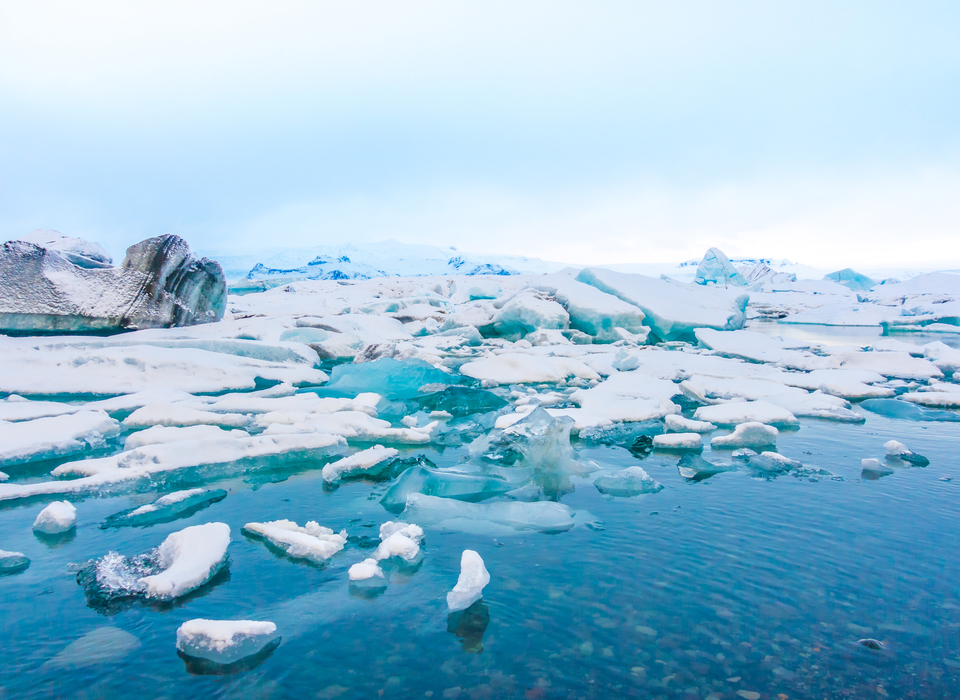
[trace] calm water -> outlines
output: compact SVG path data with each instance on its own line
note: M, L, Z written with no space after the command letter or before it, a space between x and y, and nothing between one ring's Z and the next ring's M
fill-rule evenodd
M375 539L377 526L391 517L377 502L387 485L356 482L326 492L315 464L215 482L230 496L190 518L145 529L99 530L106 516L154 497L90 498L79 503L76 538L50 546L30 532L39 503L0 510L2 547L24 551L34 562L25 573L0 579L0 623L5 645L0 697L434 698L739 698L737 690L757 692L763 698L956 698L960 681L960 558L957 554L960 487L960 429L957 425L896 422L868 414L864 426L847 426L809 420L780 438L781 453L833 474L763 480L744 472L725 473L700 483L687 483L678 476L675 457L653 455L641 464L667 488L657 494L632 498L605 498L585 479L562 501L583 514L581 524L566 533L488 536L427 529L423 566L373 600L349 594L346 568L364 557L363 540L355 539L322 570L281 557L239 533L244 522L282 518L309 520ZM233 528L229 573L175 606L99 610L90 608L76 578L74 565L115 550L128 555L147 551L174 530L217 519ZM174 650L176 628L195 617L273 620L284 636L280 647L257 668L229 676L192 676ZM140 648L84 669L55 669L44 665L70 642L103 625L125 630L140 640ZM460 552L466 547L479 551L493 576L481 602L459 617L448 616L443 598L458 576ZM878 481L860 480L859 460L867 456L883 457L882 442L896 437L932 460L928 468L904 468ZM601 447L580 452L611 470L639 463L624 449ZM444 467L459 462L462 451L416 450ZM888 649L875 653L854 644L863 636L881 639Z

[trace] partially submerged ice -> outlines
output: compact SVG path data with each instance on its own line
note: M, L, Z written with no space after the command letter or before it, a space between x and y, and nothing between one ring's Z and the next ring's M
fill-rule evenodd
M399 522L387 522L381 525L379 533L381 542L372 556L373 559L379 561L396 557L409 564L418 561L421 555L420 545L425 533L418 525Z
M399 455L399 451L393 448L386 448L381 445L375 446L358 452L324 466L322 476L325 482L333 484L347 478L363 476L376 478L389 468L391 461Z
M15 423L0 421L0 465L16 465L46 459L69 456L104 446L107 439L117 436L120 432L119 423L102 411L81 410L77 412L20 421Z
M383 496L380 502L389 512L402 512L410 495L416 493L472 502L476 502L505 493L516 486L504 479L478 474L462 473L450 470L432 469L418 465L405 470Z
M684 454L678 463L678 471L681 477L695 481L701 481L717 474L734 469L733 465L727 464L720 464L709 462L701 456L696 454Z
M206 258L196 259L185 241L173 234L147 239L130 247L120 267L112 267L95 244L77 245L64 238L42 237L7 242L0 246L0 274L5 282L0 289L0 330L28 333L43 332L63 332L118 331L127 329L181 326L218 321L223 317L226 304L226 283L219 264Z
M16 552L0 550L0 576L18 573L27 569L30 564L30 559L20 552Z
M210 668L202 672L230 671L229 667L234 666L245 660L254 657L265 657L280 644L281 638L274 623L267 621L194 619L183 623L177 630L176 648L179 654L187 660L205 662L219 668Z
M711 446L715 448L728 448L733 449L747 447L775 447L779 432L777 428L758 422L747 422L738 424L732 434L712 438Z
M529 530L549 533L566 531L574 527L575 512L566 505L548 501L525 502L466 503L462 501L414 493L408 496L404 516L412 520L449 529L473 532L485 530L488 524L520 531Z
M456 586L446 595L448 609L452 612L464 610L481 598L483 589L490 581L490 576L481 557L475 550L464 550L461 557L461 570Z
M642 468L638 466L634 466L616 472L610 475L598 477L594 482L595 487L602 493L613 496L628 497L651 493L656 493L663 489L662 485L656 481Z
M82 569L78 575L78 581L85 589L89 601L96 606L108 606L116 600L140 598L167 601L181 597L195 590L211 580L228 565L227 549L230 542L230 527L224 523L214 522L188 527L167 536L159 547L145 554L127 558L116 552L111 552Z
M253 522L245 524L242 530L245 534L259 537L291 558L304 560L317 564L322 564L344 548L347 540L347 535L345 529L338 533L313 521L309 521L302 527L289 520L278 520L269 522Z
M55 501L46 506L38 515L33 525L33 531L47 535L55 535L68 532L76 527L76 508L72 503L65 501Z
M228 495L224 489L214 489L194 488L167 494L150 503L126 510L108 517L100 527L104 529L115 527L145 527L171 521L191 515L206 507L223 499Z

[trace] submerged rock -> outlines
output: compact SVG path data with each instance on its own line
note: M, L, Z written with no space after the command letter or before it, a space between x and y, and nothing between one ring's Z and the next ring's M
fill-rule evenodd
M72 333L111 332L132 329L182 326L218 321L223 317L226 301L226 283L219 264L206 258L199 259L191 253L186 241L174 235L165 235L145 240L129 248L120 266L109 266L110 260L98 245L64 237L36 236L0 245L0 274L5 282L0 289L0 330L24 333L64 332Z
M74 670L112 663L123 658L141 646L140 640L128 632L112 626L96 628L68 645L43 665L45 669Z

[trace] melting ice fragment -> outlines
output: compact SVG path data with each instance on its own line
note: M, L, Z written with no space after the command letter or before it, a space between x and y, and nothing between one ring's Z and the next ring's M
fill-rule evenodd
M860 406L870 411L889 418L918 421L929 421L960 422L960 414L944 410L929 409L896 399L868 399L861 402Z
M18 573L28 568L31 560L21 553L2 550L0 550L0 576Z
M313 521L307 522L303 528L288 519L262 523L252 522L243 526L242 530L245 534L259 537L292 558L302 559L318 564L323 563L343 548L348 538L345 529L338 533Z
M386 576L383 570L376 559L372 558L368 558L351 566L348 572L348 576L351 586L355 586L363 589L380 589L386 587L387 583Z
M870 479L874 479L894 473L894 470L889 466L874 458L861 459L862 477Z
M653 447L660 450L681 451L699 451L703 449L703 444L702 439L699 433L666 433L668 434L658 435L653 438Z
M281 639L273 622L266 621L193 619L184 623L178 628L176 645L178 653L187 663L189 672L215 674L228 673L251 668L268 656L280 643ZM253 663L243 663L249 660Z
M796 460L790 459L774 451L765 451L757 455L750 455L747 459L747 464L752 468L766 474L779 474L793 469L802 467L802 463Z
M372 558L378 561L394 557L398 557L408 564L415 563L419 560L421 552L420 543L424 535L423 530L418 525L399 522L386 522L380 526L380 535L381 543L375 551Z
M508 404L506 400L489 391L458 386L449 386L439 392L420 397L416 400L424 410L435 411L445 411L456 417L460 417L476 413L486 412L498 410Z
M211 489L196 488L175 492L165 495L150 503L109 516L101 526L101 529L130 526L143 527L171 521L191 515L206 507L223 499L228 495L224 489Z
M553 502L503 502L474 504L456 500L414 493L408 497L404 515L410 519L427 524L435 524L445 528L463 530L471 532L484 531L486 525L496 525L517 530L530 530L549 533L566 531L573 528L575 512L566 505Z
M611 475L598 477L594 482L595 487L603 494L622 497L628 497L651 493L656 493L663 489L662 485L656 481L642 468L638 466L634 466L618 471Z
M711 447L718 448L763 447L776 445L776 440L779 434L777 428L758 422L748 422L737 425L733 433L723 436L714 437L711 441Z
M394 448L386 448L381 445L377 445L336 461L325 466L321 472L325 483L336 483L345 478L360 476L377 477L382 475L384 471L389 469L392 459L399 455L399 451Z
M21 421L14 423L0 421L0 465L13 465L75 454L103 445L106 438L117 436L120 431L119 423L102 411L83 410L73 413Z
M682 433L707 433L717 429L716 425L707 421L691 420L675 414L669 414L664 417L664 422L668 431Z
M421 466L415 466L404 471L379 502L390 512L401 512L405 507L409 496L414 493L450 498L465 501L475 502L510 491L515 485L501 479L479 475L458 473L446 470L431 469Z
M345 394L353 395L363 392L374 392L391 399L404 399L413 398L421 394L420 387L430 384L456 384L463 378L438 369L426 362L414 359L400 360L389 358L382 358L373 361L356 364L341 364L333 368L330 381L326 388Z
M140 640L128 632L112 626L104 626L95 629L72 642L44 664L42 669L79 669L111 663L120 660L141 646Z
M481 557L475 550L464 550L461 559L461 571L456 585L447 595L447 601L448 609L452 612L464 610L481 598L483 589L490 581L490 576Z
M46 506L38 515L33 525L33 531L48 535L55 535L67 532L75 528L76 524L76 508L73 504L66 501L55 501Z
M700 481L720 473L733 469L732 465L715 464L708 461L699 455L693 454L685 454L681 458L678 464L678 470L681 477L696 481Z

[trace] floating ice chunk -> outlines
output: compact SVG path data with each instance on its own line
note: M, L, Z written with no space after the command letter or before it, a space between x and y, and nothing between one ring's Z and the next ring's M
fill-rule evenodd
M889 418L918 421L960 422L960 414L944 410L939 410L924 408L918 405L897 399L869 399L862 402L860 406L867 410Z
M408 518L419 522L435 524L452 529L478 530L484 522L519 530L530 530L544 532L559 532L571 529L574 525L575 512L567 506L553 502L504 502L475 504L456 500L414 493L409 496L404 514Z
M732 465L715 464L708 461L699 455L691 454L685 454L681 458L678 464L678 470L681 477L697 481L703 480L720 473L733 469Z
M672 382L635 372L616 372L595 387L588 389L579 389L570 395L570 399L579 405L577 409L551 409L550 414L557 416L564 415L574 419L574 429L578 432L607 425L613 422L639 422L663 418L680 410L670 399L679 392L677 385Z
M598 477L594 482L594 486L602 493L613 496L628 497L651 493L656 493L663 489L662 485L653 479L645 470L638 466L634 466L618 471L611 475Z
M280 641L276 625L268 621L192 619L184 623L178 628L176 646L179 653L184 656L211 662L220 666L229 666L250 657L264 653L268 648L272 649L279 645Z
M710 445L715 448L730 448L775 446L779 431L774 427L758 422L748 422L737 425L733 433L728 435L713 437Z
M894 473L894 470L889 466L874 458L861 459L862 476L866 478L876 478Z
M702 439L699 433L669 433L667 434L658 435L653 438L653 445L655 449L681 451L698 451L703 449L703 444Z
M929 465L929 459L908 449L906 445L895 440L891 440L883 444L888 458L896 458L914 465L924 467Z
M85 411L12 423L0 421L0 464L13 465L75 454L95 446L102 445L105 438L117 436L120 431L119 423L101 411Z
M38 515L33 525L33 530L42 534L52 535L67 532L76 527L76 508L72 503L65 501L55 501L46 506Z
M747 281L734 267L724 253L717 248L710 247L698 267L694 281L698 284L705 285L709 283L722 285L747 286Z
M329 483L336 483L342 479L360 475L377 476L388 466L391 460L399 455L399 451L393 448L385 448L379 444L371 448L366 449L327 465L322 469L322 478Z
M116 627L106 626L94 629L68 645L43 665L43 669L75 670L112 663L125 657L142 646L140 640L132 634Z
M936 382L928 386L921 386L918 391L901 395L900 399L928 407L947 408L960 408L960 385L947 382Z
M914 357L907 353L895 352L854 352L835 356L841 369L852 369L873 371L888 378L922 380L939 379L943 377L943 372L935 365L927 359Z
M668 431L683 433L708 433L718 428L715 424L705 421L694 420L688 419L676 414L669 414L664 417L664 422Z
M338 533L313 521L307 522L303 528L288 519L262 523L252 522L243 526L243 533L260 537L292 558L303 559L321 564L343 549L348 537L345 530Z
M960 350L951 347L940 341L936 341L923 346L923 353L925 357L933 362L935 366L945 374L952 375L960 372ZM956 332L960 332L960 327L954 327Z
M769 336L747 330L721 331L705 328L699 328L694 331L700 346L713 350L717 354L722 356L774 364L793 369L812 370L826 363L826 359L817 357L811 353L789 348L787 343Z
M0 550L0 576L18 573L28 568L31 560L21 553L2 550Z
M559 383L570 377L585 379L600 379L600 375L582 362L573 358L544 356L515 353L506 353L469 362L460 367L460 372L467 377L499 384L546 383Z
M109 516L101 526L102 529L127 526L142 527L170 521L192 514L227 497L227 491L220 489L211 489L196 488L174 492L163 496L153 502Z
M579 273L576 279L604 291L640 308L645 315L644 322L660 340L674 340L693 337L693 331L697 328L713 328L719 330L736 330L742 328L746 319L745 309L749 299L748 295L715 288L707 289L697 285L686 285L652 278L641 275L616 272L600 268L586 268Z
M399 522L387 522L380 526L380 535L381 543L375 551L371 558L378 561L394 557L399 557L408 563L416 561L420 554L420 543L424 535L423 530L418 525Z
M81 406L51 401L32 401L16 395L11 395L4 400L0 401L0 421L16 422L79 412L83 407Z
M505 493L516 486L504 480L481 475L466 474L445 470L435 470L420 466L415 466L405 470L384 495L380 502L388 511L399 512L403 510L410 494L415 493L474 502Z
M888 457L898 457L903 454L908 454L910 451L905 444L902 443L895 440L890 440L883 444Z
M386 578L384 573L377 560L372 558L368 558L351 566L348 572L348 579L353 583L365 582L371 580L378 581L384 585L386 584Z
M129 429L144 428L157 425L170 427L177 426L184 427L189 426L210 425L234 428L243 428L251 423L251 417L244 415L204 411L177 404L151 404L136 410L123 421L124 428Z
M169 535L157 549L157 563L163 570L157 574L140 578L147 596L168 600L182 596L199 587L215 576L226 564L227 556L226 552L230 542L230 527L224 523L215 522L189 527Z
M799 425L798 419L789 411L766 401L739 401L701 407L697 409L694 415L696 419L710 422L719 425L738 425L744 423L761 423L780 426L794 426Z
M7 473L0 471L0 482L3 482L9 480L9 476Z
M374 392L392 399L412 398L420 394L420 387L429 384L450 384L457 383L458 376L443 371L421 360L398 360L391 358L381 358L371 362L337 365L332 371L328 388L334 390L353 395L363 392Z
M358 411L342 411L331 414L296 416L289 417L264 414L257 419L258 425L267 425L264 435L280 435L296 433L324 433L342 436L344 438L372 442L383 442L399 444L425 444L431 442L435 432L439 427L439 423L435 421L421 427L411 428L392 428L389 422Z
M483 589L490 581L490 576L481 557L475 550L464 550L461 559L461 571L456 585L447 595L447 604L450 611L454 612L464 610L481 598Z
M131 450L148 445L173 443L191 440L216 440L228 437L240 438L250 436L247 432L240 430L227 431L215 425L196 425L187 427L177 427L155 426L128 435L124 442L125 450Z
M766 397L768 402L788 410L797 417L811 417L850 423L862 423L865 419L862 415L852 410L849 402L842 398L817 391L812 393L794 389Z
M417 398L416 400L424 410L437 411L445 411L454 416L461 416L498 410L508 404L506 400L489 391L457 386L449 386L438 392Z

